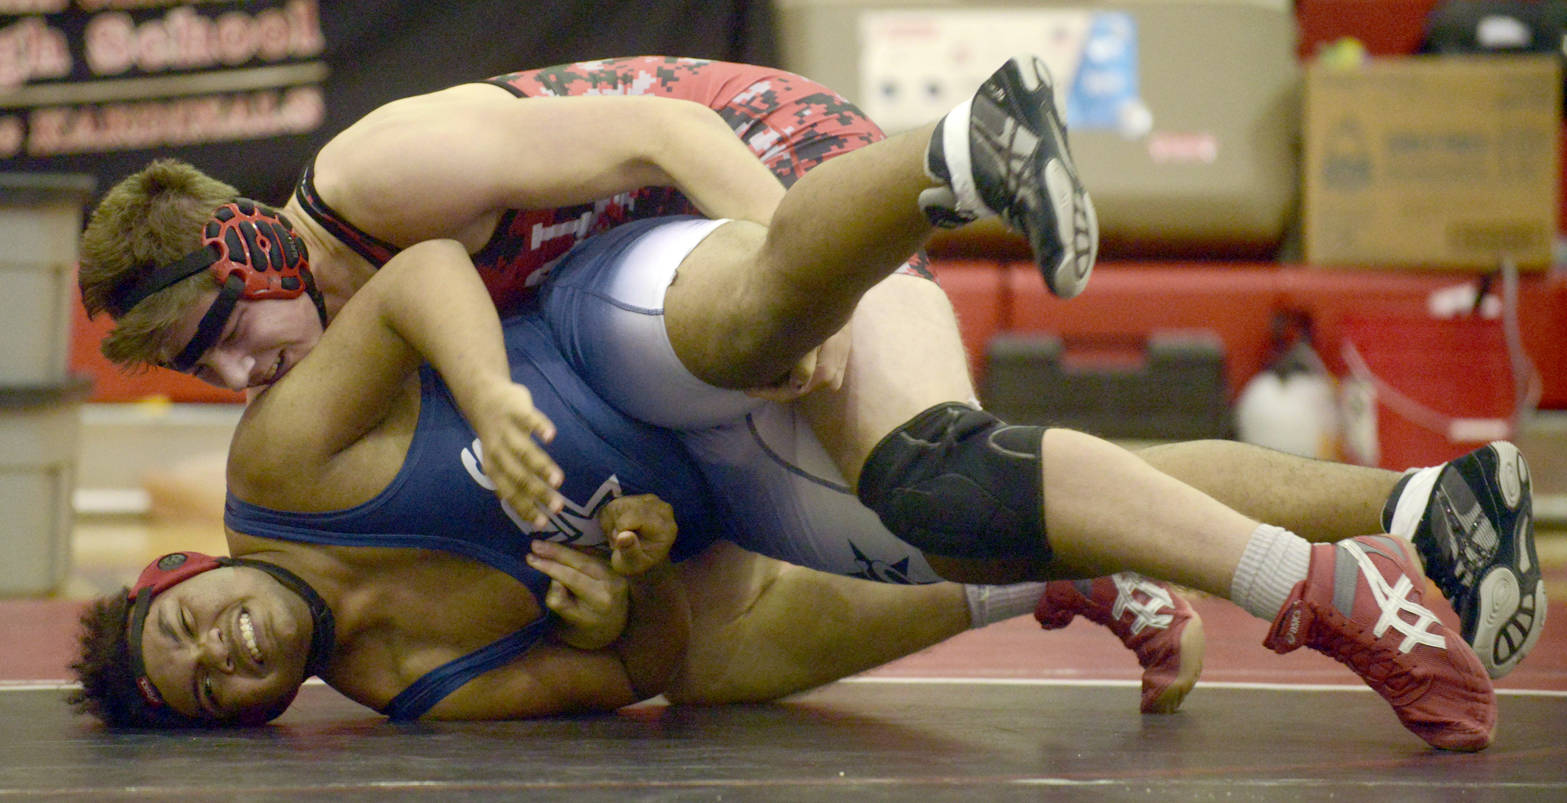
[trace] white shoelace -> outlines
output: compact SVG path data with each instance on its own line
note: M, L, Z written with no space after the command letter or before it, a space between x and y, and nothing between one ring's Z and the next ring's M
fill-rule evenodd
M1131 572L1124 572L1111 575L1118 592L1112 607L1112 619L1119 620L1129 610L1135 618L1130 627L1130 633L1136 634L1146 627L1152 626L1157 629L1166 629L1173 623L1174 603L1167 589ZM1138 591L1147 598L1146 603L1136 595ZM1173 613L1160 613L1168 609Z
M1430 626L1440 621L1432 611L1407 598L1414 585L1407 575L1401 574L1396 582L1390 586L1382 574L1372 562L1363 545L1353 542L1341 544L1356 560L1380 609L1380 616L1373 629L1373 635L1379 638L1391 627L1405 636L1398 649L1404 654L1421 644L1439 649L1445 649L1445 638L1429 631ZM1408 613L1415 617L1414 623L1404 619L1402 613Z

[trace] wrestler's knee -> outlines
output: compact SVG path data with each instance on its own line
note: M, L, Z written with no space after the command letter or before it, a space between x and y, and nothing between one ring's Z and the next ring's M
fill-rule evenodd
M1009 426L987 412L950 401L928 409L888 434L872 451L859 478L859 496L894 534L930 555L974 561L1020 561L1041 565L1051 559L1044 526L1041 442L1044 428L1035 426Z

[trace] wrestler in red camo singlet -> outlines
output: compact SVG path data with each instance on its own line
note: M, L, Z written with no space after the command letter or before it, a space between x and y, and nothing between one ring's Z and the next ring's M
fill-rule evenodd
M786 187L825 160L885 138L883 132L854 105L827 87L800 76L769 67L680 57L646 56L578 62L507 74L486 80L521 97L612 95L650 95L699 102L715 110ZM701 214L685 196L673 188L649 187L582 205L542 210L511 210L502 216L490 241L473 258L497 307L505 311L529 296L543 275L540 270L585 237L632 220L676 214ZM307 168L296 190L303 208L329 231L378 267L398 250L340 218L321 201L313 186L313 168ZM898 271L932 278L926 257L920 253Z

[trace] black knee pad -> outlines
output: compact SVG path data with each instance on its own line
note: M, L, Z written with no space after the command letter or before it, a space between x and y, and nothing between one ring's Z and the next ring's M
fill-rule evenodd
M1041 443L1044 427L1006 425L992 414L958 403L946 403L930 408L884 437L867 458L859 482L858 498L878 515L891 532L924 552L954 558L981 559L1016 558L1049 559L1050 551L1045 535L1042 505Z

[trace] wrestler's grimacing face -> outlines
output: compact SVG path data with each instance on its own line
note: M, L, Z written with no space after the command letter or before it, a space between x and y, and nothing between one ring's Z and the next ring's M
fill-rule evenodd
M293 693L302 682L314 627L308 604L265 572L250 567L222 567L193 576L159 594L150 604L142 635L142 654L148 677L171 708L187 716L204 720L231 720L243 713L268 709Z

